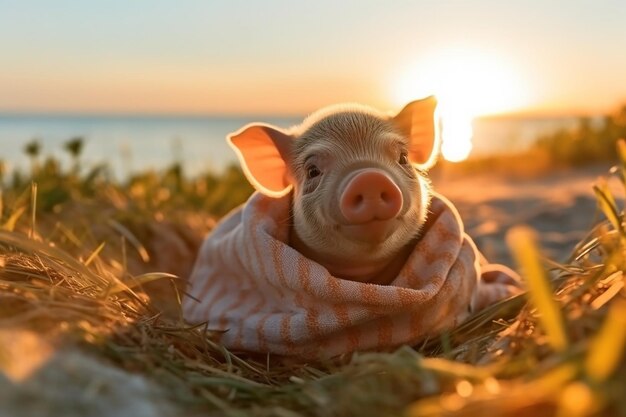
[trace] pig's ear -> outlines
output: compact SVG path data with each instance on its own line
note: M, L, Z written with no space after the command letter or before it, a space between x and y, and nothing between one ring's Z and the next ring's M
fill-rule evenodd
M435 96L430 96L423 99L414 101L405 106L392 120L402 133L406 135L409 139L409 158L411 162L418 165L421 169L427 169L433 166L437 160L440 144L439 121L436 112L437 102Z
M240 161L246 177L257 190L270 197L280 197L287 194L292 187L288 179L288 164L290 160L293 137L269 125L257 124L251 124L228 136L227 140L236 153Z

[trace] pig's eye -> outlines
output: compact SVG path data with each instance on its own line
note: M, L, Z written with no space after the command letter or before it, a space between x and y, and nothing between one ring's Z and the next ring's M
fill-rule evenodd
M312 165L307 168L307 178L310 179L314 178L320 175L321 175L321 171L314 165Z
M405 165L409 163L408 156L408 155L406 152L402 152L399 158L398 163L402 165Z

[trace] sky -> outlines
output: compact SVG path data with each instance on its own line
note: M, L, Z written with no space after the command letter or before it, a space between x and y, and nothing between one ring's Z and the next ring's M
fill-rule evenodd
M0 1L0 112L21 112L228 114L302 114L335 102L360 102L384 109L399 109L405 102L433 92L461 110L476 114L520 113L570 114L607 112L626 101L626 1L527 0L523 1L444 1L320 0L316 1L190 0L169 1L155 0L40 0Z

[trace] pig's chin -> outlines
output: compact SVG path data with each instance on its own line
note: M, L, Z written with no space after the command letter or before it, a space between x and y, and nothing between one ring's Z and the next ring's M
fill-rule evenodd
M376 245L381 244L387 240L393 233L396 230L398 221L397 219L393 219L389 220L375 220L364 223L356 224L344 224L339 226L338 232L348 239L356 243L362 243L368 245Z

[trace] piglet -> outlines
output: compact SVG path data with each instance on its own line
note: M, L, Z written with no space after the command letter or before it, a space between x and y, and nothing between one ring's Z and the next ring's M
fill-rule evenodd
M334 276L355 281L388 284L397 274L411 250L411 242L417 238L426 219L428 206L432 195L426 172L436 161L439 138L435 113L436 99L431 97L408 104L395 118L362 106L333 106L313 114L300 126L288 132L263 124L248 125L228 138L238 155L246 176L256 189L268 196L279 197L293 191L293 224L289 243L302 254L327 268Z
M512 294L511 286L516 284L515 273L501 266L485 265L485 279L480 279L482 265L486 263L465 231L453 205L432 190L426 174L438 157L439 133L434 96L411 102L394 117L360 105L327 107L313 114L300 125L286 131L266 124L250 124L227 138L240 159L245 175L259 193L222 221L202 247L192 277L190 294L183 306L186 318L193 322L207 321L210 327L226 330L222 340L228 347L257 352L311 357L330 356L365 349L385 349L416 341L464 321L470 312Z

